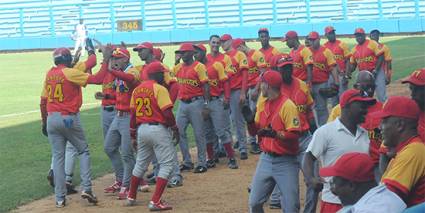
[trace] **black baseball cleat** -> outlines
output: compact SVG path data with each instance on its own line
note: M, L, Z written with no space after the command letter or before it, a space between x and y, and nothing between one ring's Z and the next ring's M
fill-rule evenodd
M67 195L74 194L78 192L79 191L75 190L75 186L71 183L73 182L66 182Z
M239 143L237 140L233 146L233 149L238 149L239 147Z
M269 208L272 209L281 209L282 208L280 203L271 203L270 205L269 203Z
M240 155L240 159L243 160L247 160L248 158L248 154L245 152L241 152Z
M257 143L253 143L252 142L251 147L250 153L253 154L260 154L261 152L259 145Z
M181 164L179 167L181 172L182 171L191 171L194 167L193 163L190 164L192 165Z
M55 205L57 209L58 208L62 208L66 206L66 199L60 201L56 201Z
M233 169L238 169L238 166L235 158L230 158L228 162L228 168Z
M207 160L207 168L212 168L216 167L216 164L214 160Z
M50 186L52 187L56 186L54 184L54 174L52 169L50 169L48 173L47 178L48 181Z
M201 166L197 166L194 170L193 172L196 173L202 173L207 172L207 167Z
M98 201L95 195L90 191L83 191L81 194L81 198L86 199L87 199L88 202L94 204L96 204Z

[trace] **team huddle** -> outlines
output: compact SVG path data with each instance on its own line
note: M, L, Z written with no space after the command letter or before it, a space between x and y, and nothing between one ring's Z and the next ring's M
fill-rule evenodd
M269 43L270 38L268 28L259 28L258 37L262 47L258 50L251 49L244 40L227 34L209 36L209 52L203 44L182 43L175 53L175 64L170 68L163 63L164 52L146 41L133 48L144 64L136 66L130 63L130 53L123 41L120 45L103 44L95 40L103 58L98 73L91 74L97 62L96 50L90 38L86 40L87 61L79 62L78 52L73 56L68 48L58 48L53 52L54 66L46 74L41 97L42 133L47 136L52 148L52 162L48 178L55 191L56 208L65 207L67 194L77 193L72 183L76 156L80 158L81 197L94 205L98 201L92 190L90 154L79 113L82 102L82 88L89 84L102 85L102 92L95 93L95 98L101 101L101 119L104 141L104 151L109 158L115 174L115 180L103 193L115 194L129 206L135 205L138 191L147 192L150 184L155 184L155 189L147 208L152 211L172 210L171 206L161 199L166 187L179 187L183 185L182 172L204 173L212 169L226 156L228 169L239 169L238 160L248 160L248 154L260 154L255 173L249 187L249 212L264 212L263 205L269 201L270 208L278 208L285 212L300 212L299 184L299 171L303 173L306 189L304 212L316 212L320 192L320 212L359 212L369 209L380 212L400 212L409 207L425 202L425 69L415 70L403 83L409 84L411 98L395 96L387 98L386 87L391 81L392 69L390 48L379 42L380 31L372 30L368 40L363 28L357 28L354 33L357 45L350 51L345 43L337 39L334 28L330 26L324 30L327 41L323 46L318 32L310 32L302 45L296 31L288 31L282 40L291 49L289 53L282 53ZM188 142L187 127L191 124L196 146L197 161L192 160ZM352 89L347 87L356 69L358 70ZM176 145L180 148L182 162L178 160ZM178 108L174 114L173 107L178 100ZM152 162L153 170L148 173L148 167Z

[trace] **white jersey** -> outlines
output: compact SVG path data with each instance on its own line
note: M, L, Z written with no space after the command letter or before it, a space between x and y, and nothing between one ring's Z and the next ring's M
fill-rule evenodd
M75 36L78 38L85 38L86 36L86 26L83 24L77 24L75 28Z

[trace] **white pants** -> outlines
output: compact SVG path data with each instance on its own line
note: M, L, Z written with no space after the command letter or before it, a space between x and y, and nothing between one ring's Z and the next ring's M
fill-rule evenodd
M81 55L82 56L86 55L85 54L85 50L84 52L86 44L85 42L86 38L87 37L77 37L75 41L75 46L73 51L73 55L75 55L79 47L81 47L82 48Z

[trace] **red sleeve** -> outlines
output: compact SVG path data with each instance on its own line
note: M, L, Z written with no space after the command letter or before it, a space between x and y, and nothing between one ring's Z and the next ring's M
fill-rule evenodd
M256 124L255 125L255 121L254 123L247 124L248 129L248 133L252 136L255 136L257 134L258 128Z
M118 78L122 80L127 82L128 83L132 83L136 80L135 79L134 75L127 73L115 70L114 69L111 73Z
M164 117L166 121L166 124L164 124L168 127L172 127L176 125L176 123L174 115L172 111L172 107L168 107L170 108L165 109L163 112Z
M137 126L136 121L135 110L136 109L132 108L130 110L130 134L132 139L136 139L136 130L137 132L136 128Z
M91 54L93 55L89 55L88 59L84 62L85 64L85 66L87 70L91 70L92 68L96 66L97 62L97 60L95 59L97 59L95 54Z
M40 108L41 116L43 124L46 124L47 120L47 98L43 97L41 97L40 102Z
M246 92L248 87L248 69L246 68L244 68L241 70L242 74L242 86L241 90Z
M100 70L101 71L99 71L94 75L89 75L88 79L87 80L87 84L101 84L107 73L106 68L107 70L106 66L108 65L103 65L102 63L102 66Z
M223 86L224 88L224 96L225 100L230 100L231 89L230 88L230 83L228 79L227 81L225 81Z
M173 102L174 104L177 98L179 87L177 83L175 82L170 82L169 87L169 92L172 103Z

